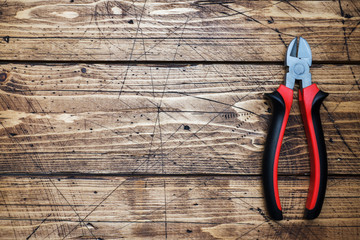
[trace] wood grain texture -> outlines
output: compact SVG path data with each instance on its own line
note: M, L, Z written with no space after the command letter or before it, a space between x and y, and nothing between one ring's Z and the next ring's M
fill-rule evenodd
M34 239L117 239L121 238L130 239L240 239L268 238L285 239L321 239L326 238L349 239L358 239L360 232L359 222L360 198L360 178L330 177L328 184L328 190L322 213L318 219L311 221L302 220L307 191L308 179L301 177L282 177L279 183L285 221L277 222L270 220L265 212L259 177L156 177L135 177L69 178L65 177L45 178L9 177L1 177L0 186L1 194L0 203L1 235L19 239L30 237Z
M271 114L269 103L263 95L273 91L283 82L284 68L280 65L128 65L40 64L36 65L6 64L1 66L4 79L0 85L1 151L1 172L36 173L74 172L79 173L140 173L179 174L210 173L256 175L261 173L262 154ZM331 93L320 109L327 148L330 174L359 174L360 134L360 89L359 85L360 67L356 65L313 65L312 70L313 78L321 90ZM283 174L309 174L309 159L305 135L295 92L294 101L282 148L279 172Z
M0 4L0 31L3 38L0 42L0 55L2 60L65 60L96 61L100 60L141 61L151 60L172 61L176 60L185 61L281 61L284 57L287 44L293 38L300 35L306 38L312 47L314 61L360 61L360 45L359 16L360 2L355 0L327 1L227 1L216 0L192 1L143 0L139 1L87 0L70 1L66 0L30 0L26 1L12 0Z
M360 239L360 48L360 1L352 0L289 1L159 0L8 0L0 2L0 239L9 239L235 239ZM283 61L287 45L296 36L303 36L310 44L315 63L311 68L313 79L320 89L331 94L320 107L328 155L329 177L326 198L320 217L312 221L303 220L310 171L307 145L295 90L294 102L283 142L279 165L279 188L285 220L278 222L270 220L265 209L261 183L262 154L271 116L271 106L263 94L272 92L283 82L285 71Z

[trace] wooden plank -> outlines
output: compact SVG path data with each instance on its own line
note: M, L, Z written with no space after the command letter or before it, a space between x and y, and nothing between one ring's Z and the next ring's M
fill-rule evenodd
M311 221L302 220L307 193L308 179L303 177L282 177L279 184L285 221L275 222L269 219L265 210L262 194L260 177L239 176L235 177L116 177L89 178L45 177L1 177L0 220L1 224L0 233L4 239L24 239L29 236L33 239L61 239L66 238L75 239L117 239L121 238L132 239L162 239L166 237L170 239L188 238L197 239L226 239L283 238L320 239L324 238L337 239L355 239L359 237L360 185L360 178L331 177L329 180L327 194L321 215L318 219Z
M137 1L79 0L75 1L63 0L31 0L27 1L11 0L1 4L0 31L3 38L0 42L0 55L2 60L78 60L82 61L103 60L107 61L114 60L134 61L138 60L187 61L283 61L286 47L293 37L301 35L308 40L312 48L314 61L360 61L360 46L359 16L360 2L351 0L335 1L251 1L191 1L145 0Z
M4 79L0 87L1 149L1 172L24 172L131 173L159 173L166 174L201 173L260 174L264 143L271 116L269 102L264 99L264 93L272 92L283 82L284 66L276 65L137 65L132 66L118 65L51 64L41 65L6 64L1 66ZM359 86L360 66L315 65L312 70L314 80L324 92L331 93L320 109L327 147L330 174L359 174L360 101ZM307 144L295 92L294 101L283 144L279 170L281 174L309 174L309 162Z

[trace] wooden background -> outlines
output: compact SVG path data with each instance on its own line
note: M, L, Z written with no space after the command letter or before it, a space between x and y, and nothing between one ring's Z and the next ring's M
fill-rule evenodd
M0 239L7 239L299 239L360 239L360 233L360 15L360 1L250 1L206 0L195 1L135 0L122 1L106 0L2 0L0 4L0 157ZM311 45L313 56L312 77L320 89L330 94L321 107L321 114L328 154L329 172L328 189L322 212L318 219L310 221L303 220L310 171L307 145L299 110L296 93L282 147L279 169L279 187L285 220L277 222L270 220L265 209L261 185L261 167L265 138L271 116L271 109L264 95L275 90L283 81L285 72L283 65L287 45L296 36L303 36Z

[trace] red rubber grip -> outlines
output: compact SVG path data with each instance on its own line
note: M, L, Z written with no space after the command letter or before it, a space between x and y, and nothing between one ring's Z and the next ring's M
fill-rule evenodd
M317 217L321 210L325 195L327 176L327 161L325 143L320 118L319 110L322 102L328 94L319 90L315 83L299 91L299 102L307 138L310 158L310 163L311 169L309 190L306 205L308 219L312 219Z
M301 112L308 141L311 169L310 187L309 188L308 198L306 204L306 208L310 209L314 208L316 203L320 181L320 173L319 156L316 138L314 128L312 121L311 111L313 99L319 90L315 84L314 84L304 89L299 91L299 101L301 109Z
M276 149L274 162L273 175L274 192L277 205L280 210L282 210L280 200L278 189L278 164L280 153L282 143L284 135L290 112L293 100L293 90L289 88L288 88L284 85L280 85L280 86L277 90L280 94L284 100L286 108L285 109L285 113L282 124L277 144Z
M263 163L263 170L262 174L263 180L264 194L269 215L273 220L280 220L283 218L278 189L278 165L281 146L290 111L293 99L293 90L281 84L278 89L272 93L266 95L272 102L272 119L268 131L268 133L264 150Z
M299 101L306 134L308 140L311 168L310 184L306 206L305 214L305 218L310 219L314 219L320 214L325 196L327 177L327 160L325 143L320 118L320 108L321 104L328 94L321 91L313 84L299 91ZM283 217L278 188L278 165L281 147L293 99L293 90L281 84L278 89L272 93L265 95L272 100L273 113L265 146L263 162L263 180L264 194L268 211L271 218L275 220L281 220Z

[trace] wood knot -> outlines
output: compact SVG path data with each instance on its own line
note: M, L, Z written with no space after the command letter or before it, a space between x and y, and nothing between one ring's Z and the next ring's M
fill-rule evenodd
M10 37L9 36L5 36L4 38L3 36L3 40L7 43L9 43Z
M4 82L7 78L7 74L5 73L0 73L0 82Z

